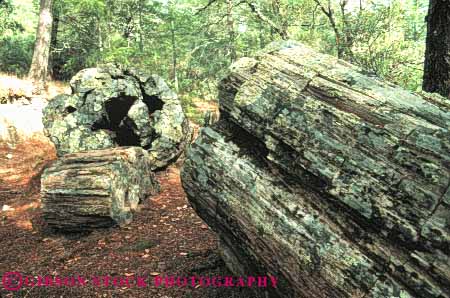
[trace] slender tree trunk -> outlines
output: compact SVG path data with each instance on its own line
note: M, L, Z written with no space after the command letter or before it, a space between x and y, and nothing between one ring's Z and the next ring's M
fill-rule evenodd
M283 9L282 5L280 0L273 0L272 2L272 6L273 14L275 18L275 23L278 24L278 27L280 30L282 38L284 35L287 39L288 33L289 22L288 20L285 9Z
M266 43L264 33L264 26L262 20L259 20L258 25L259 23L259 45L260 49L263 49L266 45Z
M337 49L337 56L339 59L343 59L345 51L345 50L341 42L341 36L339 31L337 28L335 23L330 18L330 21L332 25L333 30L335 34L335 41Z
M428 29L426 41L426 46L423 81L423 90L425 91L438 93L446 97L450 97L450 1L436 0L430 0L428 15L427 17Z
M171 21L171 31L172 51L172 70L174 85L175 90L178 92L179 87L178 84L177 63L177 58L176 45L175 26L174 21L172 16Z
M59 20L60 22L59 15L59 10L54 7L53 8L53 19L51 35L50 52L49 64L50 69L49 71L52 78L55 79L56 76L58 76L59 71L57 68L57 66L55 50L57 47L58 40Z
M51 36L53 18L52 17L52 4L53 0L40 0L40 12L35 45L31 66L29 73L29 77L33 82L35 88L34 93L39 95L45 88L48 71Z
M139 3L139 40L139 49L141 53L143 52L144 48L143 39L144 41L143 29L143 25L142 12L144 4L142 0L140 0Z
M413 3L413 12L414 16L413 27L413 41L417 41L416 42L419 40L419 34L417 26L417 17L419 14L419 5L418 0L414 0Z
M97 20L97 28L98 40L98 44L99 52L102 53L104 49L104 43L102 35L103 33L101 22L102 21L100 17L98 17Z
M329 0L326 8L320 1L321 0L314 0L316 4L317 4L328 19L333 31L335 35L335 40L337 51L337 56L340 60L344 57L345 51L341 34L337 25L335 18L334 13L331 7L331 1Z
M248 1L244 1L250 8L253 13L262 21L266 23L270 26L270 30L272 39L274 38L274 34L275 32L284 40L285 40L289 39L288 32L284 30L285 28L279 26L275 23L269 18L262 13L257 4L257 2L246 0Z
M227 0L227 23L229 38L229 46L228 44L229 49L231 62L235 61L237 56L236 54L235 43L235 39L234 22L232 14L233 2L232 0Z
M316 14L317 10L319 7L320 6L316 4L315 8L313 9L312 16L311 24L309 30L309 32L312 38L314 36L316 29Z
M342 0L339 4L341 12L342 22L342 33L344 46L343 49L343 54L347 60L347 61L352 62L353 62L353 58L352 47L354 42L353 41L353 36L350 27L351 27L348 20L348 16L346 11L346 7L348 3L348 0Z

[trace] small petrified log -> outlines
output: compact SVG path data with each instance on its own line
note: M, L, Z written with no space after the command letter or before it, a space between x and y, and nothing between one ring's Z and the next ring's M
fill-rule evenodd
M254 59L244 58L233 65L228 76L219 84L221 119L212 126L201 130L199 137L188 151L182 174L182 182L191 203L199 214L220 236L225 260L236 274L271 274L280 278L279 287L272 292L273 297L398 297L449 298L450 293L450 104L442 97L427 94L417 95L363 74L355 67L332 57L320 54L300 44L288 43L267 51Z
M159 186L151 170L151 166L148 161L148 153L140 147L119 147L111 149L95 150L78 153L68 154L60 158L50 167L45 170L41 179L41 187L43 216L49 227L66 231L77 231L128 224L132 219L132 213L137 207L139 202L149 195L153 195L159 191Z
M56 146L58 157L65 154L97 149L111 148L121 146L139 146L148 151L153 169L164 168L177 158L182 152L191 139L191 132L188 121L183 111L180 101L176 95L159 76L145 73L132 69L123 70L110 64L96 68L83 69L71 79L70 84L72 91L72 95L59 95L50 101L44 112L43 122L46 134Z

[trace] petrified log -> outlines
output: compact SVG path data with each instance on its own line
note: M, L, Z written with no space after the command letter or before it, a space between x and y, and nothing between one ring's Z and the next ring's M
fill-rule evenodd
M107 65L97 68L84 69L74 76L70 83L72 90L72 95L59 95L52 100L44 110L44 116L43 121L46 135L50 138L55 145L59 156L70 153L121 146L140 146L148 151L153 169L165 167L180 155L191 138L191 132L180 102L177 96L160 77L132 69L123 70L112 65Z
M211 127L202 129L199 137L188 151L182 174L182 182L191 203L199 214L220 236L225 260L236 274L271 274L279 278L279 287L270 294L277 297L450 297L450 104L439 96L413 94L375 78L364 75L355 67L332 57L320 54L300 44L288 43L264 52L254 59L243 58L231 67L229 74L219 85L221 120Z
M128 224L132 219L132 213L137 207L139 202L147 196L159 192L159 186L151 169L147 152L140 147L119 147L111 149L95 150L78 153L68 154L60 158L50 167L45 170L41 179L41 190L43 217L49 227L66 231L93 230L91 229Z

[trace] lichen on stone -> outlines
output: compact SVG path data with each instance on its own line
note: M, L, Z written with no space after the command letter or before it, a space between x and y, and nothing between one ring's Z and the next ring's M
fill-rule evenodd
M191 136L191 131L177 95L169 88L161 77L133 69L124 70L112 65L107 65L96 68L84 69L74 76L70 82L72 95L57 95L44 110L43 122L45 129L45 133L55 145L59 157L65 154L97 149L103 149L121 146L138 146L147 150L152 161L154 169L165 167L182 153Z

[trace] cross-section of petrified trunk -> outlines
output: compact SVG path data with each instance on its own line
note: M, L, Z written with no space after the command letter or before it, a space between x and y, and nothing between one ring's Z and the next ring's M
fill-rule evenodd
M140 146L148 151L154 169L165 167L182 153L191 136L191 132L180 102L177 96L159 76L147 74L133 69L123 70L111 65L82 70L72 78L70 83L72 90L72 95L60 95L52 99L44 111L43 123L45 128L45 132L55 145L59 156L70 153L121 146Z
M182 181L190 201L200 216L219 233L224 250L224 257L233 271L240 274L271 274L279 278L281 285L271 293L276 297L450 297L450 104L439 96L417 95L360 73L358 69L332 57L320 54L302 45L287 43L267 51L254 59L244 58L231 67L229 75L219 84L221 120L213 126L202 130L199 137L189 150L182 174Z
M58 160L42 174L41 186L43 217L50 227L67 231L91 230L96 228L127 224L132 220L132 213L137 207L138 203L147 196L158 192L159 186L151 170L147 152L138 147L120 147L111 149L95 150L85 152L68 154Z

